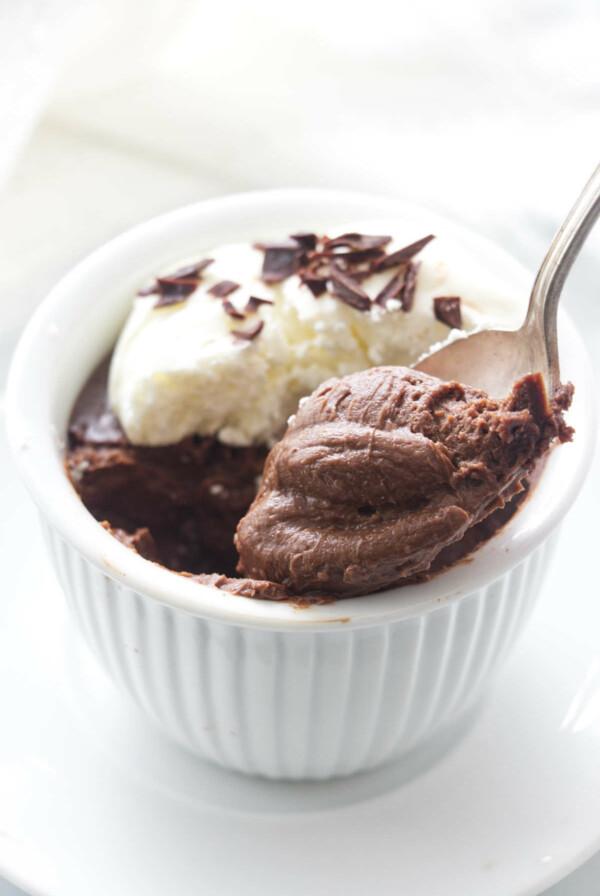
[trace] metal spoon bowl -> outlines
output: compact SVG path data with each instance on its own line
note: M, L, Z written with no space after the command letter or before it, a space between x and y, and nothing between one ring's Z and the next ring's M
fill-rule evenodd
M554 239L541 266L533 286L525 321L518 330L486 330L459 339L423 359L416 365L416 369L446 381L455 381L480 389L497 398L507 396L515 381L528 373L542 372L548 393L551 394L560 381L560 374L557 337L557 309L564 283L572 265L600 213L600 165L595 171Z

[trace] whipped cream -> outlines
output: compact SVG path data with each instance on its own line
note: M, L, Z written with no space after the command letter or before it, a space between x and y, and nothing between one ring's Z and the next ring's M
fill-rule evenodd
M248 244L224 245L203 253L214 260L203 272L200 284L184 302L156 308L157 295L137 296L112 358L109 382L110 403L131 443L156 446L174 443L189 435L213 435L226 444L240 446L277 441L302 397L309 394L326 379L381 365L410 366L433 346L459 334L435 318L432 299L459 295L464 332L486 327L514 328L524 317L526 297L495 278L472 255L443 236L431 241L413 260L421 262L411 311L403 311L399 300L391 299L385 308L375 305L363 312L327 293L316 298L295 274L278 283L268 284L261 279L264 253ZM385 247L388 254L426 235L423 225L379 221L349 225L327 234L332 238L339 233L394 234L394 240ZM225 313L222 301L208 291L224 279L240 285L226 298L241 313L251 296L267 300L242 320ZM375 273L360 283L362 288L373 300L395 272L390 269ZM261 321L263 327L254 339L236 338L235 331L250 331ZM176 262L164 274L174 271Z

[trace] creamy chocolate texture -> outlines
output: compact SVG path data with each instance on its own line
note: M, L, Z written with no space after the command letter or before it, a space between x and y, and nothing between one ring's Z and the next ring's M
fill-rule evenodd
M146 558L157 561L171 569L199 574L218 572L235 574L237 556L233 543L235 527L253 500L268 450L261 446L235 448L221 444L214 438L188 438L176 444L162 447L135 446L129 443L108 405L106 391L108 363L104 363L90 378L73 410L69 432L70 445L66 459L68 472L84 504L99 521L105 522L113 535Z
M273 242L227 244L165 272L139 290L112 356L89 378L71 414L66 469L84 504L111 535L146 559L229 594L302 604L373 592L393 585L424 580L456 562L494 534L516 510L537 459L556 441L572 437L561 412L569 406L572 387L560 388L548 403L540 376L524 377L504 401L493 401L477 390L438 381L397 363L409 364L455 329L514 326L521 316L521 299L443 237L421 236L410 224L366 233L354 225L331 237L304 231ZM286 420L310 392L286 430Z
M190 438L166 447L131 446L106 401L107 362L91 376L72 412L66 465L73 484L89 510L115 538L145 558L226 593L253 598L311 603L378 590L389 585L421 581L457 562L494 534L513 515L524 496L524 478L555 437L566 442L572 435L561 415L570 402L572 387L563 387L548 404L539 376L524 377L504 402L493 402L482 393L452 383L446 384L406 368L378 368L325 383L303 403L284 438L267 457L266 447L231 448L211 438ZM264 466L264 475L258 497L255 492ZM233 539L236 526L240 563Z
M343 596L358 595L380 590L427 572L440 552L523 489L522 482L554 440L569 441L573 434L561 415L571 402L572 386L560 387L549 402L539 373L521 378L507 398L497 402L482 392L454 383L445 383L409 368L381 367L327 381L302 404L284 436L268 456L259 493L237 530L236 543L240 555L239 572L257 579L269 579L283 584L291 593L321 592Z

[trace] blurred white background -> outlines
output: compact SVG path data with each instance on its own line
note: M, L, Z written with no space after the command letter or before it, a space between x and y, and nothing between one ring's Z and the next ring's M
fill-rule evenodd
M76 261L100 243L141 220L174 207L225 192L281 186L326 186L372 191L413 200L460 219L499 241L535 271L557 226L600 157L600 4L595 0L423 0L416 2L374 0L360 5L314 0L296 4L265 0L212 3L200 0L8 0L0 5L0 131L0 282L1 344L8 346L47 289ZM600 234L592 236L568 284L565 300L593 350L600 347ZM596 896L600 882L600 860L550 892L555 896Z
M139 220L177 205L224 192L284 185L323 185L370 190L416 200L469 222L498 238L530 264L537 263L548 238L598 159L600 144L600 5L594 0L462 0L413 3L372 0L361 8L320 0L291 4L270 0L214 4L201 0L11 0L0 7L0 25L8 52L0 54L0 124L4 136L0 150L0 289L11 297L2 310L19 324L54 280L87 250Z

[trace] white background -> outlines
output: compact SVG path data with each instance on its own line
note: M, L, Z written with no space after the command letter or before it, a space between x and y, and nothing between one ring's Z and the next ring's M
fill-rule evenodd
M413 200L455 217L497 240L535 271L553 234L589 174L600 161L600 5L592 0L454 0L452 4L371 1L360 6L312 0L293 5L270 0L216 4L195 0L10 0L0 8L3 51L0 57L0 340L10 345L48 288L83 255L118 232L158 212L224 192L280 186L321 186L360 189ZM566 288L565 302L584 334L600 374L600 231L591 238ZM554 896L596 896L600 890L600 857L548 892ZM582 550L597 551L595 534L589 530L578 533ZM598 463L587 490L598 495ZM18 893L0 879L0 896Z

